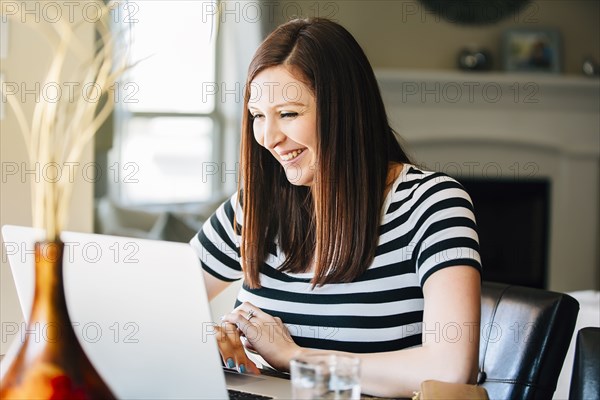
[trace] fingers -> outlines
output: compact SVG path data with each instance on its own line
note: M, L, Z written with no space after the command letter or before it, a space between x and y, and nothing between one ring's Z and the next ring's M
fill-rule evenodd
M243 317L249 321L253 318L258 317L264 316L268 315L259 308L255 306L249 302L245 302L232 311L232 313L236 313Z
M298 349L298 345L294 342L287 327L280 318L271 315L263 311L249 302L245 302L228 314L222 317L222 320L235 325L239 331L240 336L244 339L244 344L248 347L253 349L268 363L276 368L283 369L288 368L288 364L292 354L296 353Z
M236 325L239 330L241 334L251 341L259 336L260 330L259 323L260 325L260 319L255 315L250 315L250 320L246 317L248 317L247 313L240 310L234 310L233 312L225 316L223 320L229 323Z
M258 354L257 350L255 348L251 342L244 337L242 338L242 342L246 350L252 353Z
M250 337L256 336L255 334L259 331L258 324L264 321L264 317L270 317L257 307L248 302L244 302L230 313L224 316L222 320L235 324L242 333L243 336Z
M217 341L224 365L229 368L236 369L242 373L249 373L260 374L259 370L256 366L247 356L240 338L240 334L235 325L227 323L224 323L217 327Z

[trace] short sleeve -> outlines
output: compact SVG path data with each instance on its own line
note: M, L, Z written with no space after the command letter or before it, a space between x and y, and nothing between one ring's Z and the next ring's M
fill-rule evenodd
M413 240L416 244L413 254L413 260L416 266L421 287L433 273L447 267L464 265L475 267L481 274L481 262L479 248L479 242L473 205L469 195L457 181L447 175L436 173L430 176L417 186L415 196L417 200L412 217L416 228Z
M240 249L241 237L239 233L241 226L241 208L237 207L237 193L223 203L204 224L201 230L191 239L190 244L197 254L200 260L203 269L218 279L229 282L241 279L243 275L240 262ZM237 218L237 226L233 224Z

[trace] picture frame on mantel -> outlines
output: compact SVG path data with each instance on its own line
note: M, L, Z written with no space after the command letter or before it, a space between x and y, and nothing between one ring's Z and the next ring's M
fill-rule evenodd
M560 32L556 29L532 29L517 28L504 31L502 41L503 66L505 71L514 72L540 72L557 74L561 72L561 37Z

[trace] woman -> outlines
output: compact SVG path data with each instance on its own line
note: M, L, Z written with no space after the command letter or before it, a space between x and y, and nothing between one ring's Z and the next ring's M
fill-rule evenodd
M260 46L250 64L245 94L241 154L242 171L239 191L220 207L191 243L201 258L209 298L213 298L235 279L245 279L234 310L225 317L218 340L224 363L241 371L260 373L244 352L242 341L275 368L287 371L290 358L307 351L351 352L362 360L362 392L382 396L408 396L427 378L453 382L474 382L477 372L480 308L480 264L476 229L471 201L458 182L444 175L423 171L411 164L388 124L385 110L371 66L359 45L343 27L326 19L292 20L276 29Z

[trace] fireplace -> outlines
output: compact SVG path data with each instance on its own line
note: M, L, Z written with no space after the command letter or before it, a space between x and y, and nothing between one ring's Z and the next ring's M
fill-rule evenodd
M484 279L562 291L599 289L600 274L598 246L599 239L600 163L600 122L597 112L600 107L600 86L598 80L554 75L381 70L376 72L391 125L402 137L413 160L424 168L447 173L462 182L473 199L479 224Z
M548 179L531 179L515 181L511 180L477 179L456 177L466 189L474 204L480 242L480 254L482 259L484 280L541 288L546 288L547 278L548 240L550 185Z

